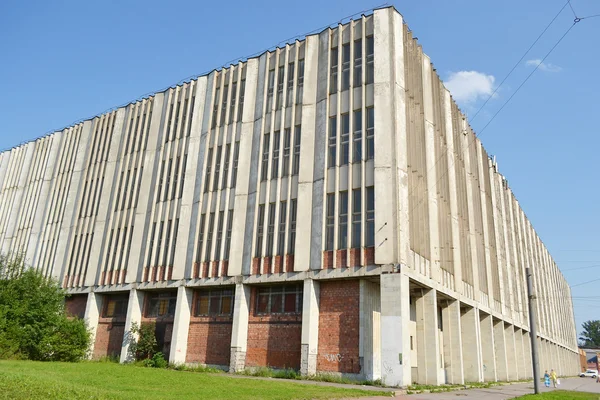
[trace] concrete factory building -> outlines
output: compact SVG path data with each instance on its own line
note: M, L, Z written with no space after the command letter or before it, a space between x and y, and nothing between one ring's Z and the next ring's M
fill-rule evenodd
M219 365L232 371L261 366L298 369L305 374L328 373L382 380L388 385L459 383L467 381L517 380L532 376L525 276L525 267L532 267L535 280L541 369L557 369L562 375L580 372L570 288L492 160L482 146L399 13L390 6L208 74L0 154L0 242L2 253L23 252L29 265L59 280L72 295L66 304L71 313L86 319L94 334L93 356L117 355L128 361L129 331L133 322L156 321L158 343L171 362Z

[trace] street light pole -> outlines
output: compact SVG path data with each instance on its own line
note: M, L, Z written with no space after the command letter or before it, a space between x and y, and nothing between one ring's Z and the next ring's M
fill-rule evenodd
M540 379L539 375L538 358L537 333L536 320L537 321L535 303L536 297L534 293L532 279L532 273L530 268L526 268L526 275L528 295L529 323L530 321L530 334L532 357L533 370L534 390L535 394L539 394L540 390L539 389Z

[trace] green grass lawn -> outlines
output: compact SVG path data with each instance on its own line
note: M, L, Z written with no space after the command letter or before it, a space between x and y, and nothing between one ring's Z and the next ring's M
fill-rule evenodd
M181 399L321 399L358 397L382 395L387 393L285 382L231 377L224 374L200 373L138 367L113 363L88 362L74 363L15 361L0 361L0 399L168 399L172 398Z
M531 400L538 400L536 399L545 400L598 400L600 397L597 393L590 393L569 391L559 390L555 390L557 391L548 392L536 395L529 395L518 397L518 399Z

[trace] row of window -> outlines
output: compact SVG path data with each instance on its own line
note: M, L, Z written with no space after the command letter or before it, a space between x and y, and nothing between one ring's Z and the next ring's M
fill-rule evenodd
M223 236L223 231L225 219L225 212L221 210L218 214L213 212L209 214L208 229L206 236L206 249L204 253L204 261L219 260L221 259L221 251ZM225 239L225 245L223 257L223 260L229 260L231 239L233 224L233 210L229 210L227 214L227 227ZM204 230L205 232L206 214L202 214L200 221L200 228L197 247L197 262L201 261L202 250L205 239ZM218 216L216 238L216 244L213 258L211 258L212 245L213 241L216 215Z
M286 227L289 227L288 232L288 239L287 254L294 254L296 232L297 199L291 199L289 206L289 220L288 222L287 201L281 201L279 204L279 218L277 242L277 248L274 250L275 229L277 224L276 219L276 211L277 203L270 203L268 209L268 215L267 228L265 256L280 255L286 254L285 249ZM258 208L257 234L256 239L255 257L261 257L262 251L264 233L265 213L265 204L260 204Z
M255 307L255 313L261 315L269 314L302 313L303 291L301 283L294 285L274 286L259 288L257 292ZM193 316L229 316L233 315L235 289L226 288L199 291L195 298L193 309ZM172 317L175 313L177 296L175 292L154 293L150 292L146 296L146 304L144 310L144 317L150 318L163 317ZM109 296L104 304L102 316L106 318L125 317L127 312L128 299L126 295Z
M229 110L229 117L227 123L231 125L234 121L236 101L238 86L238 82L236 81L232 82L231 89L231 98L228 105L229 84L226 82L223 87L222 99L220 99L220 93L221 89L220 84L220 75L216 81L216 86L213 107L212 120L211 127L214 128L218 125L221 126L225 125L228 108ZM236 121L241 121L242 119L245 94L245 79L240 80L239 97L239 101ZM219 105L221 105L220 110L220 119L219 116Z
M351 163L359 163L364 159L369 160L374 158L374 126L375 118L373 106L366 109L366 119L365 123L366 131L366 137L364 138L366 146L366 151L363 155L363 111L360 109L352 111L352 127L351 122L350 113L341 114L340 119L341 124L340 129L340 140L339 147L337 143L338 119L337 115L329 118L328 153L328 167L342 166ZM352 140L352 156L351 158L350 145ZM338 148L340 149L339 158L337 153ZM350 138L350 133L352 129L352 138Z
M185 173L186 172L187 154L184 154L183 159L183 164L181 164L181 157L179 156L175 157L175 162L173 180L171 180L172 176L173 163L174 159L172 157L168 161L168 165L166 160L162 160L160 173L158 181L156 201L157 203L162 201L165 202L169 200L173 200L176 198L181 198L183 194ZM165 165L166 167L166 176L165 173ZM179 187L179 191L177 191L177 187Z
M137 112L135 112L135 105L130 106L130 110L131 116L129 120L129 125L127 131L128 133L126 138L125 147L123 155L125 155L147 149L148 139L152 116L152 107L153 103L149 102L146 108L142 113L142 106L137 108ZM147 115L146 109L150 109ZM140 113L141 115L141 121L140 118Z
M305 62L303 58L298 60L297 70L295 70L295 62L288 63L287 72L285 66L279 66L276 73L275 67L271 68L268 73L267 92L267 99L265 109L267 113L271 111L273 104L273 100L275 88L275 76L277 73L277 92L275 98L275 109L279 109L282 107L283 99L283 95L286 78L285 74L287 73L287 86L286 107L292 107L294 98L293 99L294 77L295 73L297 77L296 96L295 104L301 104L303 97L303 89Z
M301 126L299 125L294 127L294 134L292 139L292 132L291 128L284 129L281 175L279 169L279 162L281 150L281 132L276 130L273 134L273 150L271 154L270 149L271 134L268 132L263 135L263 147L261 167L261 181L266 181L269 176L268 169L270 160L271 164L271 170L270 179L275 179L291 175L297 175L299 172L300 152L301 130ZM293 142L293 155L292 152L292 140Z
M129 257L134 227L132 225L131 227L117 228L115 237L115 229L111 229L107 248L112 250L112 254L108 253L105 262L105 271L110 270L122 270L127 265L127 261ZM117 253L120 248L120 253L117 258Z
M212 182L212 191L222 190L227 187L231 155L231 144L227 143L225 146L224 158L222 160L223 150L223 146L221 145L217 146L216 151L215 167L214 176ZM239 140L234 143L232 166L232 174L230 182L230 188L236 188L237 173L239 158ZM209 148L207 156L207 162L204 183L204 192L206 193L211 190L211 177L213 158L213 148ZM221 163L223 163L223 170L221 176Z
M338 240L337 249L356 248L361 248L362 226L363 217L362 214L362 207L363 199L361 189L355 189L351 191L352 199L351 232L351 242L349 247L348 245L349 233L348 229L349 219L349 191L338 191L338 210L337 214L338 224ZM374 246L374 239L375 233L374 228L375 212L374 187L365 187L366 206L364 247L369 247ZM334 237L336 217L335 202L335 193L329 193L326 199L326 231L325 250L334 250Z
M182 88L177 96L177 102L174 101L175 91L173 91L171 101L169 108L168 120L164 128L165 135L165 143L173 140L178 137L181 139L185 135L190 137L193 118L193 113L195 102L195 86L193 90L194 92L191 97L191 105L188 91L192 90L190 85L185 89ZM180 110L182 105L182 96L185 91L185 98L183 104L183 110ZM182 112L181 120L179 119L180 111ZM179 121L183 122L181 126L179 126ZM189 108L189 118L187 115Z
M358 87L362 85L363 47L362 39L357 39L352 43L347 43L342 45L341 58L341 91L348 90L351 86L351 80L350 76L352 55L354 60L353 67L354 68L352 87ZM339 48L336 46L331 48L330 57L330 94L338 92L338 74L340 73L339 54ZM374 77L374 40L372 35L366 38L365 48L366 56L366 67L365 76L366 84L373 83Z
M115 211L134 208L137 207L143 171L143 167L140 167L140 171L139 175L137 167L133 171L133 176L131 176L131 169L127 170L127 174L125 178L125 172L122 170L119 181L117 195L115 203ZM123 183L125 190L129 189L129 195L123 192L123 197L121 198ZM129 184L131 179L131 185Z
M173 222L172 218L165 222L167 223L166 232L166 237L163 245L163 236L165 221L159 221L158 237L156 241L157 222L153 222L150 239L147 265L148 267L155 266L173 266L174 262L179 221L179 217ZM163 248L162 257L160 260L161 248ZM167 251L169 242L171 246L169 251ZM156 243L157 247L156 252L154 248ZM173 239L171 243L171 236L173 233ZM154 255L154 263L152 261ZM170 258L167 257L170 253Z

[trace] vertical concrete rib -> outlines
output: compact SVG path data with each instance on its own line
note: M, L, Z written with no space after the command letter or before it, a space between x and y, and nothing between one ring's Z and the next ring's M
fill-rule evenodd
M417 383L436 385L440 384L439 373L440 366L438 328L437 294L435 289L420 289L420 296L416 298L417 322L417 334L419 338L417 342L418 352L418 376Z
M446 375L446 383L457 384L464 384L463 365L463 344L461 332L461 316L460 303L457 299L452 301L445 301L445 307L442 308L444 355ZM474 350L469 345L469 352Z
M319 337L319 301L320 297L319 282L312 279L304 280L303 300L301 350L301 366L300 371L303 376L311 376L316 374L317 370L318 341Z
M484 380L494 382L501 379L500 375L497 372L496 340L494 323L492 315L481 313L480 318L481 345L482 353L482 363Z
M463 362L463 373L465 382L481 382L484 380L482 363L482 333L480 330L480 319L479 312L476 308L468 307L464 307L461 311L460 321L461 337L461 343ZM490 347L490 342L485 344Z

